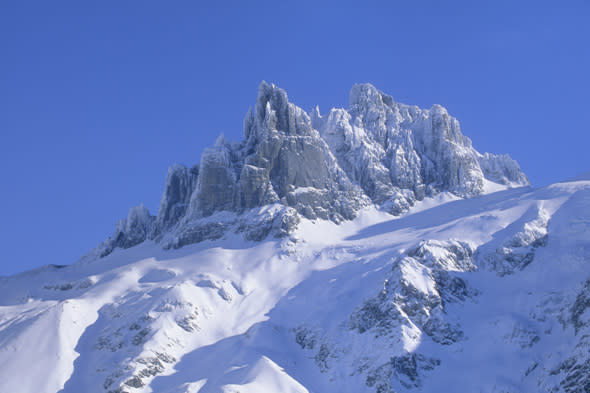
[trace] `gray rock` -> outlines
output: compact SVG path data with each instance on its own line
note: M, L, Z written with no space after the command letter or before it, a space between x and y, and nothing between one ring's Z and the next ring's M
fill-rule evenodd
M549 214L540 207L536 206L531 208L518 220L494 235L495 239L491 242L482 245L477 251L475 257L479 261L482 266L494 271L501 276L513 274L523 269L533 261L537 248L545 246L548 240L547 229L549 221Z
M184 215L189 205L191 196L196 186L199 170L198 165L189 169L179 164L175 164L169 168L165 184L164 192L162 196L153 234L154 237L163 231L175 225Z
M205 240L213 240L221 238L228 229L228 225L221 222L205 222L201 223L197 221L196 223L190 226L184 226L172 242L166 242L162 244L165 249L174 248L176 249L187 245L201 242Z
M476 268L471 261L472 249L468 244L452 240L444 242L431 240L421 242L401 255L394 261L392 270L384 282L383 290L377 295L364 302L350 317L349 327L361 333L371 330L376 337L394 334L402 325L417 326L435 342L445 346L463 339L463 333L459 326L447 321L445 308L448 303L464 301L477 295L477 291L473 289L461 278L454 276L454 272L472 271ZM426 288L418 288L412 278L416 273L424 278Z
M438 104L427 110L398 103L369 84L357 84L351 89L349 109L333 109L324 117L317 108L309 114L290 102L285 91L271 84L261 82L255 106L244 118L244 141L231 142L220 136L213 147L204 150L199 164L189 169L181 165L174 165L169 170L157 217L153 218L145 208L132 209L128 218L119 223L114 235L99 247L98 256L105 256L118 247L126 249L150 238L168 247L178 247L200 241L220 238L229 230L243 232L246 239L260 241L271 234L281 237L292 233L301 217L339 222L355 218L362 208L372 203L384 210L396 215L404 213L417 201L441 192L449 192L461 197L470 197L483 193L485 179L510 186L526 185L528 181L515 161L506 156L479 153L472 146L470 140L461 133L459 122ZM283 205L282 213L277 215L260 208L276 205ZM217 214L223 212L234 215L211 220ZM255 218L252 212L258 212L262 217ZM244 223L246 215L253 222Z
M584 320L583 316L590 308L590 279L585 281L582 289L577 295L574 303L571 308L571 315L570 320L574 327L574 328L577 335L583 328L590 328L590 323Z
M397 381L403 388L408 389L418 388L422 386L422 378L427 372L431 371L441 363L439 359L428 357L418 353L408 353L403 355L392 357L389 362L382 365L368 374L366 381L367 386L371 387L375 387L377 393L395 393L396 391L393 386L393 381Z
M516 161L506 154L502 155L496 155L489 153L485 153L478 157L480 165L484 174L485 178L500 184L511 185L509 184L524 185L529 184L528 177L521 171L520 167Z
M237 158L236 153L229 142L222 136L216 142L214 147L206 149L202 156L200 164L200 170L195 191L191 197L189 213L196 217L206 217L220 210L228 210L235 211L239 210L237 177L235 167Z
M118 222L113 236L100 245L98 249L99 256L103 257L109 254L116 248L129 248L141 243L147 239L153 228L155 217L150 215L149 211L143 204L130 209L127 219L123 219Z
M328 146L317 131L312 128L309 116L301 109L290 103L285 92L275 86L263 82L260 86L254 113L249 112L244 122L246 140L234 145L220 138L214 148L206 150L201 159L199 179L191 201L191 211L194 217L206 217L217 211L226 210L240 213L245 210L277 202L293 207L302 215L308 218L331 219L337 221L354 218L357 210L368 203L360 188L354 186L339 167Z
M445 108L435 105L429 110L397 103L390 97L369 84L360 84L353 87L350 94L350 106L348 110L332 109L326 117L322 117L317 109L311 114L314 127L320 131L351 180L358 183L374 203L380 204L393 214L399 214L426 196L447 191L462 197L469 197L483 193L484 179L508 185L524 185L529 183L515 161L506 156L482 155L473 148L470 140L461 133L459 122L448 114ZM403 190L412 191L408 195Z

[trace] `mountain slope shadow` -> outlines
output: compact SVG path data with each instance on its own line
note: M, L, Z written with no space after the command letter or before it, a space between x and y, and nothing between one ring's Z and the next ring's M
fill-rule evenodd
M173 393L186 393L192 384L199 386L199 393L219 393L224 385L248 383L253 367L259 367L262 358L269 359L285 372L279 372L277 378L297 392L314 391L325 391L328 381L316 364L295 340L295 328L304 323L312 324L317 323L336 328L345 321L357 306L365 299L378 293L386 273L391 267L391 263L398 254L398 249L393 248L387 252L381 252L351 261L326 270L312 272L309 276L285 294L266 315L269 319L251 326L245 333L220 340L213 344L201 347L183 356L175 366L174 374L157 376L149 386L154 392ZM344 388L337 384L330 384L330 388ZM337 308L334 300L340 299Z
M75 349L80 355L74 362L74 369L69 379L59 393L68 393L117 391L118 386L127 381L135 367L135 362L145 350L144 344L154 333L149 324L154 320L149 315L149 310L153 308L154 302L166 296L167 290L162 288L154 288L148 293L139 291L131 292L114 302L103 305L98 311L98 318L94 323L88 326L80 338Z
M363 229L356 234L347 238L346 240L358 240L369 237L406 228L421 229L438 226L465 217L493 209L505 209L515 206L510 200L519 199L532 191L532 187L520 187L478 197L453 201L425 210L399 217L388 221L373 225Z

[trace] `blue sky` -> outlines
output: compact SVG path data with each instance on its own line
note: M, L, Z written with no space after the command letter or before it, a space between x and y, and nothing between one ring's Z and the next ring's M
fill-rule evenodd
M292 101L308 110L317 104L323 113L333 106L347 106L349 88L356 82L370 82L401 102L428 107L438 102L457 117L478 150L509 154L516 159L535 186L542 186L589 170L590 93L590 1L436 1L377 2L216 2L215 6L198 1L56 2L3 1L0 8L0 203L3 209L0 238L0 276L51 263L68 265L112 233L116 220L125 216L130 206L143 203L156 214L168 165L178 162L190 165L198 162L203 148L212 144L221 132L231 139L241 139L243 117L255 100L258 83L264 79L286 89Z

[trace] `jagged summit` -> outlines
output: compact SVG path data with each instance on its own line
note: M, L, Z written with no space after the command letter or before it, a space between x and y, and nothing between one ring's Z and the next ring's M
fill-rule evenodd
M50 265L10 277L0 277L0 391L24 393L219 393L310 393L434 393L445 389L459 393L478 392L567 393L590 392L590 241L590 176L586 175L539 189L509 187L528 183L516 163L508 157L477 153L448 112L438 105L426 110L402 104L367 84L353 86L350 108L307 113L288 101L285 91L263 82L255 106L244 119L244 140L232 143L221 135L192 168L176 164L169 169L157 217L140 204L118 223L114 235L84 260L68 266ZM176 250L167 250L206 239L214 240Z
M144 207L132 209L128 218L119 223L114 235L98 248L99 256L107 255L116 247L126 248L151 238L168 248L220 237L229 230L242 232L246 239L260 240L269 235L283 236L292 232L302 217L338 222L353 219L362 208L372 204L392 214L398 215L405 212L417 201L445 192L464 198L483 194L487 183L492 182L507 187L527 185L528 181L516 162L506 155L482 154L473 148L470 139L461 133L459 122L441 106L435 105L428 110L395 102L393 98L367 83L354 85L350 93L349 109L335 108L323 116L317 108L308 113L288 100L287 92L274 85L263 81L260 85L254 110L249 110L244 120L244 141L231 142L220 136L213 147L204 150L199 164L189 169L177 163L170 168L157 217L152 217Z
M392 97L378 90L376 87L369 83L354 84L349 94L349 107L358 106L356 105L363 107L375 105L381 105L385 104L390 106L393 105L394 101Z

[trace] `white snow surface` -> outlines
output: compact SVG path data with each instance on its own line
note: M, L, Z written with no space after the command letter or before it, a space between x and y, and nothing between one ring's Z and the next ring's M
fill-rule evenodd
M117 249L103 259L86 259L66 267L49 266L0 279L0 392L22 393L135 392L181 393L362 392L440 392L443 385L446 392L574 392L585 383L568 361L573 353L580 368L589 357L582 333L590 333L590 307L579 301L585 281L590 279L590 180L558 183L542 189L516 188L462 200L443 195L421 202L404 215L396 218L368 207L354 220L340 223L303 220L294 237L251 242L229 232L223 238L166 251L150 240L125 250Z

